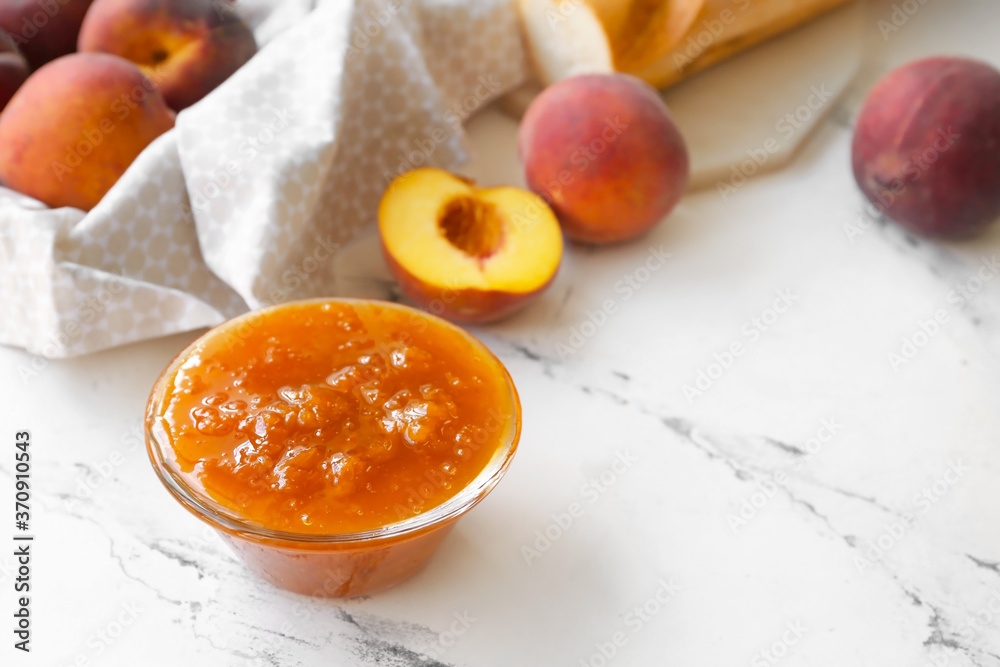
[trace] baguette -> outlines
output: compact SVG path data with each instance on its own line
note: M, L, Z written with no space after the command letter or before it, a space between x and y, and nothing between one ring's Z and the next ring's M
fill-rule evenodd
M520 0L521 24L530 55L540 79L545 85L580 73L616 71L632 74L659 88L664 88L771 37L791 29L852 0Z
M547 85L559 80L580 74L596 72L604 73L614 71L611 47L608 36L601 19L591 7L580 0L519 0L520 25L529 57L540 80Z
M641 78L658 88L665 88L697 72L748 49L757 44L809 21L852 0L707 0L705 7L689 33L669 51L661 54L656 59L638 67L622 70Z
M690 31L704 12L708 0L632 0L625 4L628 8L624 21L616 33L610 33L610 39L616 68L621 71L630 71L652 64L679 44Z

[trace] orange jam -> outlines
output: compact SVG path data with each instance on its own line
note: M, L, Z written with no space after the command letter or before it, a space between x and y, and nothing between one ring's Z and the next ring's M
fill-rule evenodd
M411 310L376 302L320 302L316 300L265 311L216 336L208 336L189 350L168 382L157 414L179 471L189 485L250 522L271 530L315 534L344 534L372 530L424 513L459 493L485 469L515 425L515 402L505 370L489 352L461 330Z

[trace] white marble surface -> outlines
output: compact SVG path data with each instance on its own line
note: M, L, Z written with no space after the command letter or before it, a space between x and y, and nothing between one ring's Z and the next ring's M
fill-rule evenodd
M669 220L641 241L607 250L572 248L552 290L507 323L475 330L509 367L524 400L524 438L510 473L489 498L460 523L428 570L375 598L348 601L313 600L278 591L249 575L219 540L177 505L157 483L141 446L139 422L148 389L161 369L195 334L182 335L60 363L33 363L19 351L0 348L0 497L10 506L14 430L32 429L34 456L34 652L26 657L11 650L12 548L0 547L1 664L118 666L523 665L977 666L1000 666L1000 442L1000 276L986 281L963 303L948 294L960 286L972 292L978 267L1000 253L1000 227L974 242L935 245L878 221L849 233L862 205L848 168L849 130L858 95L846 97L785 169L753 179L724 201L713 187L689 195ZM887 41L876 30L876 12L891 13L891 3L873 9L867 78L920 52L971 52L1000 64L996 10L987 2L929 0ZM471 128L480 158L466 171L488 183L518 181L512 122L490 110ZM907 362L894 368L888 357L942 309L947 319ZM548 546L537 539L574 502L584 511ZM721 375L709 367L735 341L744 350ZM701 369L719 376L700 396L684 396ZM601 327L584 324L610 298L616 310ZM640 267L660 247L671 258L648 276Z

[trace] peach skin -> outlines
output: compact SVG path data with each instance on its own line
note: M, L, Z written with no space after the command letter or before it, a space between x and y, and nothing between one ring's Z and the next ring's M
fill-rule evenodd
M957 57L933 57L914 61L892 71L874 86L859 113L852 142L852 167L859 187L875 209L908 229L928 236L957 238L975 235L1000 218L1000 71L988 63Z
M54 207L68 206L88 210L95 206L145 147L156 138L173 127L175 116L153 84L131 63L119 57L103 54L72 54L55 60L39 69L15 94L0 117L0 179L5 185Z
M83 23L79 39L79 51L84 52L105 52L123 57L137 64L159 86L169 106L178 112L197 102L223 82L253 56L257 49L252 31L227 4L208 0L95 0Z
M58 57L75 51L80 28L92 0L3 0L0 4L0 31L6 32L26 58L31 69L36 69Z
M666 217L684 194L689 180L689 160L686 144L659 95L651 86L632 76L621 74L585 74L561 81L547 88L529 107L519 129L518 148L529 187L550 202L568 238L585 243L602 244L624 241L641 235Z

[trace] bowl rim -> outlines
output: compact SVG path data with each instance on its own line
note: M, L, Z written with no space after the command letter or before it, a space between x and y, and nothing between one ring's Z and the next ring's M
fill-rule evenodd
M489 494L509 468L518 445L521 431L521 407L518 394L508 370L489 348L465 329L438 316L396 302L374 299L322 297L291 301L254 310L226 321L210 329L188 345L171 360L156 380L146 405L144 424L147 454L159 480L182 506L213 527L242 538L260 542L277 542L307 545L351 545L411 536L448 524L463 515ZM182 473L169 463L165 453L169 450L165 428L158 417L167 386L181 364L205 342L245 323L277 311L325 303L376 305L383 308L395 309L448 328L460 334L497 366L507 386L512 413L494 455L480 473L458 493L426 512L370 530L349 533L313 534L272 529L254 522L221 505L186 482Z

